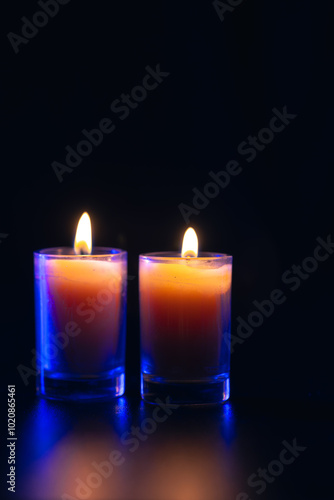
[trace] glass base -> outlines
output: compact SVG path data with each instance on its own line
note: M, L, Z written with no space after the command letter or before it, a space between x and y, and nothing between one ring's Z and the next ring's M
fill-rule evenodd
M124 394L125 386L125 375L123 369L118 368L100 376L84 377L76 375L72 376L56 373L49 373L45 370L43 375L41 375L37 388L37 395L52 399L78 401L90 401L94 400L105 401Z
M143 373L141 375L141 395L143 400L149 403L156 403L157 398L164 401L166 400L172 404L187 405L210 405L223 403L229 399L230 391L229 374L224 373L220 375L199 380L185 381L175 381Z

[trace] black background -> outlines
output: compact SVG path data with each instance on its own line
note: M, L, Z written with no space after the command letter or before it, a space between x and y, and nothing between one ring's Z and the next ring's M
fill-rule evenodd
M229 160L238 160L243 170L199 214L191 216L190 223L197 231L201 250L233 254L232 333L236 335L237 317L246 318L254 309L253 301L267 299L275 288L283 289L287 299L243 344L237 345L231 359L231 401L270 402L290 408L313 408L311 414L326 414L333 399L332 366L332 324L334 255L324 262L294 292L282 282L282 273L313 255L317 236L325 239L333 231L332 146L333 85L331 44L333 10L331 2L245 0L221 21L211 1L183 2L69 2L26 44L21 44L16 55L7 37L7 32L21 33L23 15L30 19L39 8L35 1L15 1L1 4L2 62L2 146L0 232L9 236L0 240L2 303L3 386L16 383L18 404L24 406L34 398L34 380L26 388L17 371L17 364L30 365L34 346L33 250L72 244L77 222L83 210L91 214L95 245L121 247L128 251L129 280L128 285L127 377L129 397L138 398L139 363L138 254L143 252L180 249L186 224L178 207L180 203L192 204L194 186L202 192L211 171L221 171ZM112 118L117 128L60 183L50 165L54 161L64 162L66 145L74 147L83 138L80 130L96 128L102 117ZM141 83L148 65L154 68L158 65L170 75L122 121L110 109L111 102ZM273 108L284 109L298 116L250 163L237 152L240 143L269 125Z

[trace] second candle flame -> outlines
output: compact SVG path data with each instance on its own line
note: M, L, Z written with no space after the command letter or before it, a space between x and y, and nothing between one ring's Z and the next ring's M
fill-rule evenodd
M195 230L191 227L186 230L186 231L184 235L182 246L181 256L184 257L197 257L198 255L198 239Z
M78 223L75 239L74 246L75 254L79 255L80 254L91 254L92 248L92 234L91 223L90 218L87 212L84 212L81 217Z

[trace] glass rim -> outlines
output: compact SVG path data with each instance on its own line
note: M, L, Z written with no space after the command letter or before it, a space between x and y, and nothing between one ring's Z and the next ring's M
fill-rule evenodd
M96 246L92 248L92 254L76 254L73 247L63 246L61 247L52 247L38 250L33 252L35 257L44 257L64 259L90 259L106 257L110 257L114 258L127 255L127 251L118 248L108 247L104 247Z
M144 260L160 261L164 260L174 262L177 260L183 261L192 260L198 260L202 261L207 260L231 260L232 262L233 256L228 254L213 252L199 252L198 257L182 257L180 252L168 252L160 251L162 252L157 252L143 253L139 255L139 259Z

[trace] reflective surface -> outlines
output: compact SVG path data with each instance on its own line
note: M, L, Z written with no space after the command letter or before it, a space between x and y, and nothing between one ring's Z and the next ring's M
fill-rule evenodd
M165 407L163 403L155 407L138 400L134 402L123 396L112 403L78 404L46 400L36 400L30 403L29 410L19 416L20 424L18 439L22 452L18 453L17 494L15 498L27 500L91 499L97 500L221 500L257 498L262 485L266 494L263 498L277 500L321 498L321 490L325 487L327 463L322 462L322 454L329 435L333 436L329 417L314 406L304 407L292 406L287 403L239 401L208 409ZM297 446L298 456L291 461L293 453L287 451L285 457L289 462L277 476L270 463L281 456L284 440L290 447ZM266 479L257 477L259 468L267 471Z

